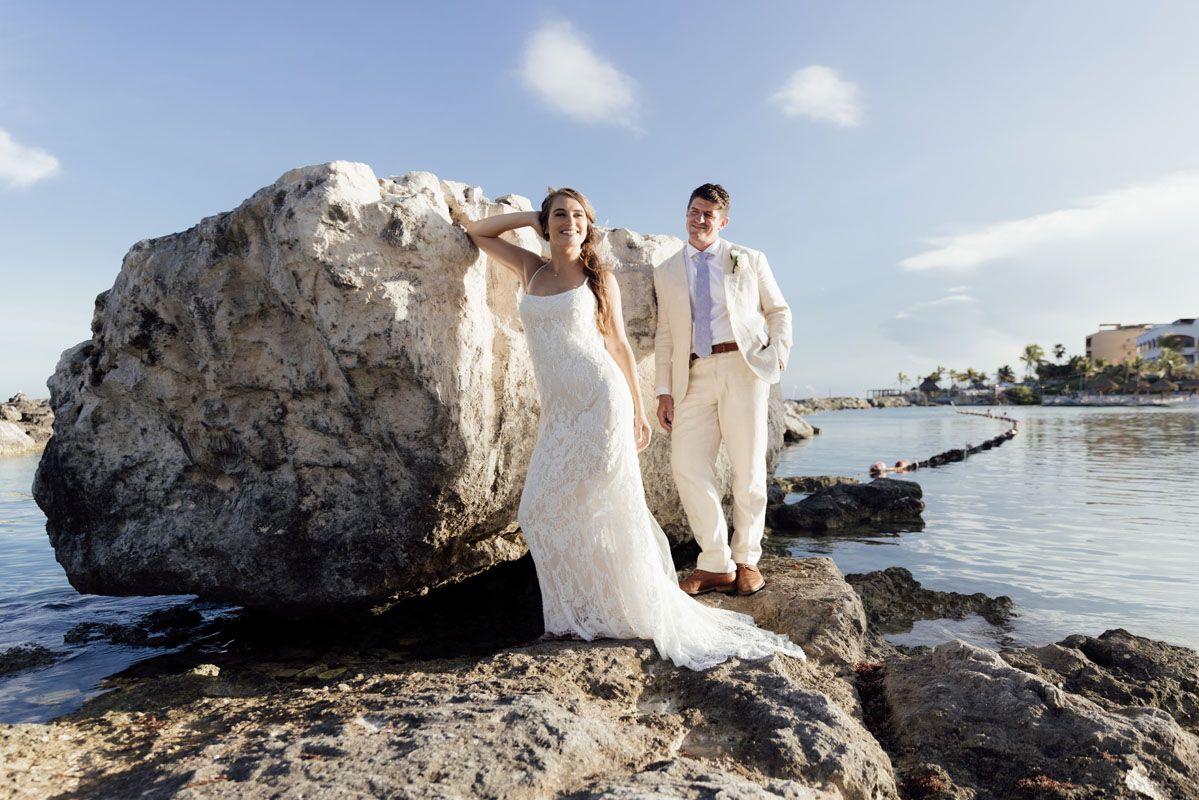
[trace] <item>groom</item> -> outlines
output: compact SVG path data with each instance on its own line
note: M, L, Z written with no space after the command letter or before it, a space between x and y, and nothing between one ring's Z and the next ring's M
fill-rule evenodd
M719 185L704 184L691 193L685 217L688 242L681 251L654 268L654 281L658 304L655 356L659 423L672 434L672 467L682 504L701 552L696 569L679 587L693 595L714 591L753 594L766 585L756 565L760 557L767 498L766 478L767 406L769 385L779 382L791 345L791 314L763 254L722 240L718 234L729 222L730 195ZM714 466L722 439L732 466L734 509L731 548Z

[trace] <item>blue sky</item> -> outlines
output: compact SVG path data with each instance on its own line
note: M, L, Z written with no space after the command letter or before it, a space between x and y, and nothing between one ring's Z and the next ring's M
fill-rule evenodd
M734 197L728 239L765 251L794 310L795 344L783 387L787 395L860 394L942 366L987 370L1017 362L1023 344L1064 345L1074 354L1100 322L1164 322L1199 315L1199 2L992 2L526 3L42 3L0 1L0 395L40 395L61 351L88 337L93 298L112 284L132 243L186 229L204 217L230 209L292 167L340 159L365 162L381 177L419 170L480 186L486 194L539 197L547 185L573 185L588 194L605 224L681 236L686 195L699 182L722 182Z

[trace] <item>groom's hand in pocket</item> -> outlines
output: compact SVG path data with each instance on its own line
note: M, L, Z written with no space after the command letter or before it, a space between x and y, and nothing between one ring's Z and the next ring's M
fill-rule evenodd
M671 395L663 394L658 397L657 417L660 424L667 432L671 432L674 415L674 410L673 399Z

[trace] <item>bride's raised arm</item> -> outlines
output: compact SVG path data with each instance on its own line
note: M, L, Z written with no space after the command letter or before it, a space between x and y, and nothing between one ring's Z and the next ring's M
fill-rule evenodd
M533 211L500 214L473 221L468 224L465 229L472 242L487 255L515 273L521 281L522 287L526 287L533 273L545 263L544 259L538 254L500 238L501 233L527 226L532 227L543 239L545 235L540 228L538 212Z

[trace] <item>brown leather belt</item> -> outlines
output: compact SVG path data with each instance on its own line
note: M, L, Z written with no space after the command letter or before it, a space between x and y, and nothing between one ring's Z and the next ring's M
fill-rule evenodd
M712 355L724 353L733 352L738 350L737 342L723 342L719 343L713 344L712 349ZM692 363L700 358L696 353L690 353L690 361Z

